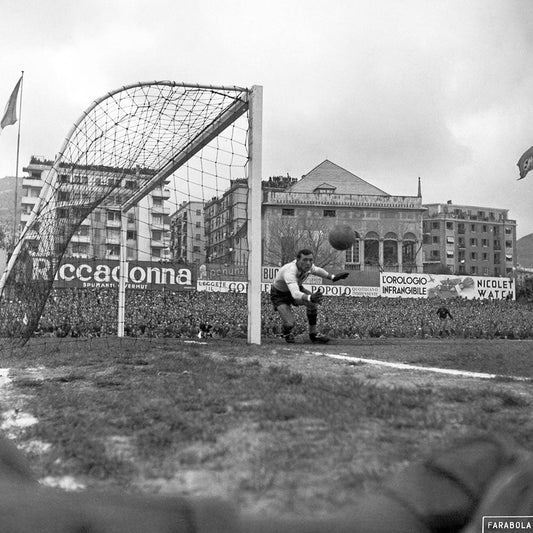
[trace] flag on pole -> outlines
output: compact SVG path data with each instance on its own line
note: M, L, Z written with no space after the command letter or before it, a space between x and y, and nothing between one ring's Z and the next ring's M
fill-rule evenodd
M523 179L526 175L533 167L533 146L526 150L520 158L517 164L519 168L520 177L517 179Z
M0 123L0 131L7 126L15 124L17 120L17 115L16 108L18 96L19 91L22 80L22 75L13 90L5 108L4 113L2 119Z

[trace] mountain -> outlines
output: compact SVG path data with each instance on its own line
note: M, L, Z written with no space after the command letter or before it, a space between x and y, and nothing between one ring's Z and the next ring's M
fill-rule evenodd
M15 189L16 178L9 176L0 179L0 224L5 223L12 224L13 222L14 211Z
M528 268L533 268L533 232L517 240L516 246L517 250L517 261L520 266Z

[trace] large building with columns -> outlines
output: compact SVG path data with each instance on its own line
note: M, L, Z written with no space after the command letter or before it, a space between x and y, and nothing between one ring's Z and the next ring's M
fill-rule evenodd
M423 272L422 229L423 208L419 181L417 196L393 196L330 161L325 160L286 189L263 186L263 264L268 265L279 265L294 256L294 249L306 242L312 242L319 248L323 244L318 263L355 271L375 271ZM332 248L325 242L330 228L344 223L354 229L357 238L353 247L344 252L335 252L331 256Z

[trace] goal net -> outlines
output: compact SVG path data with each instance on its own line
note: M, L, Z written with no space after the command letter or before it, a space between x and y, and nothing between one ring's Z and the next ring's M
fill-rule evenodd
M249 342L259 343L261 230L260 225L260 162L261 88L215 87L160 81L129 85L109 93L94 102L74 124L55 160L33 160L40 173L35 180L42 184L39 197L25 223L0 280L0 346L24 344L30 337L75 337L112 335L186 337L211 333L223 298L240 310L238 322L233 315L230 326L240 325L233 334L245 335Z

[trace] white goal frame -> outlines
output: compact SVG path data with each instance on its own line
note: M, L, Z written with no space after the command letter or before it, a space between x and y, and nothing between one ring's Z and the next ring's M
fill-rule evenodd
M234 87L178 83L167 81L153 81L136 83L119 88L94 101L72 127L55 159L49 178L42 190L38 201L18 241L0 281L0 306L4 295L4 289L22 251L23 246L39 217L42 205L45 210L53 196L53 185L57 185L58 171L70 146L76 146L71 140L87 117L107 99L114 97L123 91L133 90L147 86L159 86L180 87L187 90L228 91L238 92L239 96L225 109L184 145L176 146L177 151L172 154L158 171L136 190L126 197L119 207L121 214L119 299L117 336L124 336L125 297L126 277L126 241L127 213L143 198L166 180L173 173L207 145L241 116L248 112L247 180L248 190L247 214L248 270L248 308L247 339L250 344L261 344L261 261L262 247L261 216L262 208L261 192L262 174L262 107L263 103L262 86L253 86L249 89ZM57 271L59 261L55 261L49 274L50 286L42 301L45 302L51 288L52 281ZM100 203L97 199L88 209L94 209ZM26 329L26 341L33 330ZM34 322L41 316L36 315ZM81 154L88 153L82 149ZM66 241L65 248L71 238Z

